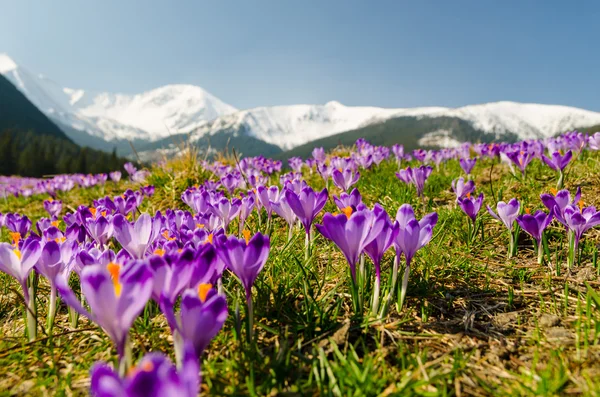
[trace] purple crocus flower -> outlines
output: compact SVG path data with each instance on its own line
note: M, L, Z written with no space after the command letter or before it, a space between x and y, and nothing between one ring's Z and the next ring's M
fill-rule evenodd
M552 153L552 158L549 158L544 155L542 155L543 162L551 168L559 173L559 177L557 183L557 189L562 189L564 182L564 176L563 172L564 170L571 160L573 155L571 149L563 156L560 152L556 152Z
M323 189L321 192L317 193L310 187L306 186L301 190L299 194L290 189L285 189L285 196L290 207L295 214L302 223L305 229L307 237L309 237L312 224L317 214L322 210L326 203L328 198L328 193L327 189Z
M227 268L235 274L242 284L245 290L247 300L251 299L251 289L258 275L264 266L269 256L270 245L270 241L269 237L260 233L256 233L252 238L247 239L240 239L232 236L216 243L217 253Z
M81 273L81 291L89 305L91 313L84 308L68 285L68 279L57 277L57 287L64 301L76 311L85 316L103 328L115 344L120 358L124 357L128 333L134 321L143 310L152 293L152 272L144 265L132 261L130 265L122 266L111 262L108 266L98 265L91 265L84 268Z
M30 219L26 216L15 213L7 213L5 217L5 225L10 231L14 233L18 233L20 238L24 238L30 230L32 223Z
M302 158L298 157L293 157L288 160L288 163L292 169L293 170L296 172L301 172L302 166L303 166L303 162Z
M526 174L526 169L529 164L534 158L533 154L534 153L527 148L522 148L524 149L520 150L519 149L506 153L506 155L521 171L524 178Z
M596 151L600 150L600 132L596 132L588 138L588 145L591 150L595 150Z
M120 171L113 171L115 172L110 172L109 175L110 179L115 183L120 181L122 175Z
M322 221L322 225L318 224L316 226L317 230L326 238L334 242L344 255L350 268L352 280L355 285L356 281L356 265L366 245L370 243L375 237L377 233L372 233L373 223L373 215L367 210L363 210L337 215L333 215L329 213L325 214ZM379 222L382 224L378 226L379 232L383 227L383 222Z
M571 267L575 262L575 257L578 251L578 247L582 236L587 230L600 224L600 212L598 212L594 206L584 208L580 208L574 205L567 205L563 212L564 220L573 237L570 237L570 257L569 266ZM558 207L554 207L554 211L558 211Z
M153 218L148 214L142 214L132 225L122 214L118 214L113 218L114 236L121 246L135 258L140 259L144 257L149 246L158 236L162 225L161 220L157 217Z
M333 200L337 207L342 211L346 210L349 207L355 210L362 202L362 198L359 191L355 187L350 194L345 192L341 193L339 198L335 195L333 195Z
M471 159L469 158L460 158L459 161L461 167L466 174L469 175L471 174L472 170L476 164L477 160L476 158Z
M130 176L134 175L137 171L137 168L130 162L128 162L124 164L124 168Z
M490 215L502 223L509 231L510 237L508 253L509 258L513 255L514 247L514 236L512 232L514 223L519 214L520 210L520 204L517 199L513 198L507 204L503 201L498 202L497 207L497 215L490 206L487 206L487 210Z
M272 208L274 212L286 221L289 227L288 236L288 241L292 239L293 233L293 228L297 218L294 212L289 205L286 196L285 198L285 193L282 192L282 195L277 203L271 203Z
M149 353L141 360L137 366L128 371L126 376L122 378L116 373L112 367L102 361L94 364L91 370L91 381L90 394L94 397L197 397L201 383L199 362L192 342L184 345L184 353L179 372L166 356L159 353Z
M196 355L200 357L213 339L222 328L228 314L227 303L225 297L219 294L213 289L211 284L199 284L196 289L189 289L183 292L180 305L176 331L174 335L174 339L182 338L176 345L183 345L190 341L194 346ZM183 352L177 354L180 358Z
M352 169L347 169L343 170L334 169L332 175L333 180L335 185L341 189L346 192L350 189L350 187L357 183L360 177L360 173L358 172L354 173Z
M389 216L379 204L375 204L373 211L373 214L377 217L381 216L382 220L382 229L371 242L365 245L364 250L366 254L370 257L374 264L376 276L375 287L373 295L372 309L373 313L377 313L379 306L381 263L384 254L391 246L394 242L399 231L398 224L394 222L393 225Z
M241 200L241 204L239 214L239 230L240 236L244 228L245 222L246 220L252 212L255 207L255 197L252 195L245 195Z
M233 272L240 281L243 286L245 291L248 311L249 327L248 339L252 342L253 336L253 309L251 289L259 274L263 268L268 258L270 249L270 241L269 237L260 233L256 233L251 239L247 234L246 239L239 239L233 236L232 237L219 239L216 245L218 255L228 269Z
M458 201L460 207L467 216L475 223L477 215L481 208L483 201L484 196L482 192L476 199L469 195L463 198Z
M474 192L475 188L474 180L469 180L465 182L464 178L461 177L452 181L451 185L453 192L457 195L456 202L458 203L461 199Z
M269 220L272 214L272 210L271 205L279 201L280 194L278 186L273 186L269 187L259 186L257 189L257 197L265 210L266 210Z
M50 200L45 200L43 203L44 208L49 214L52 219L56 219L59 216L62 209L62 201L58 200L48 199Z
M241 206L241 200L237 198L234 198L230 200L224 197L221 198L209 206L209 210L216 216L221 219L224 228L226 231L230 223L234 219L238 216Z
M319 162L323 162L326 160L326 156L325 151L323 147L315 147L312 152L312 156L315 160Z
M581 189L579 186L576 191L575 195L571 201L571 193L566 189L555 192L555 195L551 194L544 194L540 195L541 200L544 205L554 216L557 220L567 228L568 226L564 217L564 211L568 205L576 205L579 203L581 196Z
M0 243L0 270L5 273L13 277L18 281L22 288L26 304L29 305L30 301L29 292L27 286L27 279L31 271L38 261L42 250L40 241L32 238L29 238L23 242L22 246L19 248L7 243Z
M516 219L521 228L533 237L536 241L538 245L538 263L543 264L543 245L542 240L544 231L551 222L553 217L552 212L547 215L544 211L538 210L533 215L527 214L519 215Z
M407 184L411 183L415 185L418 197L422 197L425 183L432 171L432 166L421 166L417 168L406 167L407 168L396 173L396 176L405 183Z
M396 250L396 259L394 264L392 280L392 285L385 308L382 314L387 312L392 299L397 280L400 256L403 252L406 262L404 276L402 280L402 287L400 293L400 307L402 307L406 294L411 262L417 251L429 243L433 235L433 227L437 224L438 218L437 213L431 213L424 216L419 222L415 217L413 208L408 204L404 204L397 210L396 220L398 227L398 233L394 242Z

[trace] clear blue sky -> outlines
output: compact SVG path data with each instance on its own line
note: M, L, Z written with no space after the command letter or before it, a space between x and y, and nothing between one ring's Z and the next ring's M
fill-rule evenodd
M155 1L1 0L0 5L0 52L5 52L32 71L41 72L67 86L92 90L135 93L172 83L187 83L200 85L225 101L239 108L278 104L319 103L336 100L348 105L372 105L388 107L407 107L429 105L455 106L501 100L564 104L600 111L600 1L434 1L272 0Z

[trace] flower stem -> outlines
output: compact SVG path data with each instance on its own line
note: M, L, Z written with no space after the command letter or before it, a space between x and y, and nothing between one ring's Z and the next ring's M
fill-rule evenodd
M46 332L51 338L54 322L56 311L56 302L57 296L56 287L53 282L51 284L48 311L47 315Z
M307 230L305 238L305 264L309 262L308 261L310 257L310 230Z
M254 321L253 320L253 304L251 295L250 294L247 298L247 306L248 328L248 343L252 345L254 333L253 328Z
M537 242L538 244L538 264L542 265L543 263L543 256L544 252L543 245L543 239L541 239Z
M392 278L392 283L385 303L380 314L380 319L387 315L390 306L393 299L397 282L399 267L400 256L400 252L398 249L394 260Z
M36 296L38 279L38 275L33 272L29 280L28 294L29 296L29 302L27 302L27 306L26 310L27 316L27 329L28 333L29 341L34 341L37 337L37 313Z
M380 291L380 284L381 280L379 275L376 275L376 277L374 289L373 293L372 310L373 314L376 315L378 311L379 307Z
M398 306L398 312L402 309L403 305L406 295L407 288L410 271L410 265L407 261L407 263L405 267L405 271L403 276L401 289L400 292L400 298Z

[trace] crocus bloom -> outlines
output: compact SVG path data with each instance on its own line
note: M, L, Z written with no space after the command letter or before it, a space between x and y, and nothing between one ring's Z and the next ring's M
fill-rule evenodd
M257 189L257 196L260 202L265 209L269 218L271 218L272 212L271 203L275 203L278 202L280 194L279 195L279 190L278 186L272 186L268 188L260 185Z
M323 162L326 160L326 155L323 147L317 147L313 149L312 154L313 157L316 161Z
M554 216L557 220L567 228L569 228L564 218L564 211L568 205L574 205L578 204L581 198L581 189L582 188L578 187L572 201L570 192L566 189L558 191L555 195L551 194L544 194L540 195L541 200L544 205Z
M396 258L393 269L392 286L384 312L386 311L390 304L395 287L397 279L400 256L401 253L404 253L406 264L402 284L400 301L402 306L405 298L410 270L410 265L413 258L417 251L429 243L433 235L433 228L437 223L438 217L437 213L431 213L424 216L419 222L415 217L413 208L408 204L404 204L397 210L396 221L398 224L398 233L394 242L396 250Z
M124 164L124 168L130 176L134 175L137 171L137 168L130 162L128 162Z
M382 217L382 227L381 232L377 233L374 239L369 243L365 245L364 250L373 262L376 274L375 289L373 293L374 299L373 297L372 309L375 314L378 310L379 304L380 278L381 268L381 261L385 252L389 249L394 242L399 231L397 222L392 224L389 216L379 204L375 204L373 211L374 215Z
M591 150L596 150L594 151L600 150L600 132L596 132L588 138L588 145Z
M217 247L217 252L220 258L228 269L233 272L243 285L245 291L248 311L249 327L248 340L253 340L253 310L251 289L258 275L263 268L268 258L270 249L270 240L268 236L257 233L251 238L243 239L239 239L233 236L225 238L218 242Z
M346 192L348 191L350 187L357 183L360 177L360 173L358 172L354 173L352 169L347 169L342 170L334 169L332 174L332 178L335 185L341 189Z
M323 189L321 192L317 193L310 187L306 186L301 190L299 194L290 189L285 189L285 196L290 207L304 226L307 236L309 236L312 224L316 216L323 208L327 202L328 194L327 189Z
M367 210L353 212L351 209L348 214L333 215L329 213L325 214L322 221L322 225L316 224L317 230L326 238L334 242L344 255L350 268L353 283L356 283L356 265L366 245L370 243L381 230L383 227L383 217L381 220L377 230L373 233L373 215Z
M507 152L506 155L521 171L524 178L526 173L526 169L529 164L533 159L533 153L527 148L524 150L516 150L511 152Z
M113 218L114 231L114 235L117 241L135 258L141 259L145 256L147 248L159 234L161 223L159 219L153 218L147 214L142 214L134 224L130 223L123 215L119 214Z
M241 204L241 200L234 198L230 200L224 197L209 206L209 210L216 216L222 220L224 230L227 230L228 226L233 219L238 216L240 210Z
M242 284L245 290L247 299L251 299L251 289L258 275L264 266L269 256L270 244L269 236L258 233L248 240L243 239L239 239L234 236L225 239L217 244L217 253L227 268L235 274Z
M544 231L551 222L553 217L552 212L547 215L544 211L538 210L534 215L528 214L519 215L516 219L521 228L533 237L536 241L538 245L538 263L542 265L543 259L543 247L542 240Z
M121 178L122 175L120 171L113 171L115 172L110 172L109 175L110 179L114 182L119 182Z
M457 204L461 199L470 194L475 190L475 185L473 180L468 180L466 183L463 177L458 178L452 181L451 186L453 191L457 197L456 202L457 200Z
M513 198L507 204L503 201L498 202L497 206L497 210L498 214L495 213L490 206L487 206L488 213L493 217L504 224L505 227L509 230L510 238L508 256L511 257L514 249L514 237L512 232L514 223L519 214L520 210L520 204L517 199Z
M458 202L460 207L467 216L475 223L477 215L481 208L483 201L484 196L482 192L476 199L470 196L470 195L459 200Z
M192 344L188 343L184 346L185 352L179 371L177 370L167 357L159 353L149 353L141 360L137 366L128 371L126 376L122 378L107 364L103 362L96 362L91 369L91 383L90 394L94 397L197 397L201 383L199 361Z
M460 158L459 161L460 165L464 172L468 175L470 175L477 161L476 157L472 159L468 158Z
M184 291L182 295L177 324L178 324L174 338L182 338L176 344L184 344L190 341L194 346L196 355L200 357L211 341L218 333L222 328L228 314L226 299L223 295L219 295L215 289L209 284L199 284L197 288ZM181 351L177 356L181 357Z
M557 187L558 189L562 188L564 180L564 176L563 172L566 167L572 159L572 152L570 149L564 156L559 153L561 152L554 152L551 159L542 154L543 161L552 169L559 172L559 177L557 183Z
M575 258L582 235L591 228L600 224L600 212L596 211L596 207L592 206L580 209L580 208L574 205L568 205L564 210L563 214L566 225L573 234L573 238L571 250L570 265L571 266L575 263ZM556 212L558 207L555 207Z
M345 192L341 193L339 198L335 195L333 195L333 200L337 207L342 211L349 207L355 210L362 202L362 198L359 191L355 187L350 194Z
M55 219L59 216L62 209L62 201L58 200L48 199L50 200L45 200L43 203L44 208L49 214L51 218Z
M64 301L79 313L87 317L102 327L115 344L120 358L124 356L128 332L135 319L143 310L152 293L152 274L146 266L132 262L136 265L127 266L111 263L107 266L101 265L91 265L84 268L81 273L81 291L91 309L91 313L84 308L68 285L68 279L57 277L57 287Z
M288 241L292 239L293 233L293 227L297 219L296 215L289 205L287 199L283 193L277 203L271 203L272 208L275 213L281 217L287 222L289 227L288 236Z
M415 185L418 197L422 197L425 183L432 171L432 166L421 166L417 168L406 167L408 168L399 171L396 175L399 179L408 184L411 183Z
M24 238L30 230L32 222L27 216L22 215L14 213L8 213L5 217L5 225L11 232L19 234L20 238Z
M42 252L40 241L30 238L25 241L20 249L8 243L0 243L0 270L16 279L23 289L23 295L27 304L29 304L29 293L27 287L27 279L32 269L36 264Z

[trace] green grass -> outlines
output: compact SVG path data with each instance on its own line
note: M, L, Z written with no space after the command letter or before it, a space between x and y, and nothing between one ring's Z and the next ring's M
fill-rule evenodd
M583 239L581 263L567 274L563 227L553 223L549 231L547 257L552 266L562 265L560 276L537 264L532 241L524 232L519 235L517 256L507 261L508 233L483 210L480 214L482 228L468 244L466 216L455 205L449 182L463 173L455 160L435 170L426 185L426 201L417 200L413 190L395 178L396 164L388 161L370 171L362 171L358 187L368 205L380 202L393 218L401 203L411 202L419 217L434 210L440 215L431 243L417 253L411 270L407 299L400 314L393 306L384 323L369 317L368 298L361 317L352 310L349 273L344 258L334 245L317 234L309 263L304 262L304 233L297 229L291 242L287 243L287 226L275 217L270 257L254 288L256 345L248 347L244 328L245 308L242 287L228 274L224 280L230 315L221 333L214 340L202 359L203 395L440 396L490 395L507 396L600 395L600 306L598 268L594 260L600 235L598 229L587 232ZM89 368L95 360L115 361L115 349L103 331L83 318L77 330L69 327L66 307L60 306L53 340L41 333L35 342L26 342L18 284L2 274L0 281L0 395L86 395L89 384ZM488 160L478 164L473 172L478 192L486 193L485 203L495 208L495 200L517 198L532 211L542 207L538 196L555 185L555 174L535 160L530 167L525 182L513 177L503 165ZM152 212L169 208L187 208L178 198L184 189L211 176L188 158L154 171L148 182L156 185L156 194L142 205L142 211ZM146 314L137 320L131 332L135 360L149 351L161 351L172 356L172 341L164 316ZM573 191L580 184L586 205L600 205L600 156L588 153L569 169L565 186ZM127 181L100 188L74 190L60 197L70 209L106 194L117 195L130 186ZM41 197L18 199L12 197L0 201L0 212L14 211L26 214L35 220L44 215ZM382 273L383 296L391 275L392 252L384 258ZM45 318L45 297L38 293L39 322ZM318 174L305 175L315 189L324 186ZM255 213L246 226L253 232L259 231ZM333 202L328 202L325 211L336 212ZM4 231L2 241L9 241Z

